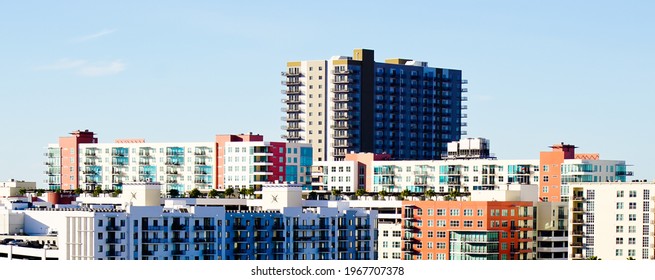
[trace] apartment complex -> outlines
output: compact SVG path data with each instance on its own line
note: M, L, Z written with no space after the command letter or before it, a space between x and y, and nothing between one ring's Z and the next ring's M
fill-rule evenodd
M468 99L461 94L467 90L461 86L468 81L462 79L461 70L428 67L426 62L407 59L388 59L383 62L375 62L373 50L355 49L352 56L334 56L327 60L299 61L288 62L282 83L286 88L281 92L285 97L282 101L286 105L282 108L285 133L282 137L293 143L309 143L313 145L314 161L344 160L346 153L353 152L387 153L398 159L438 159L446 149L446 143L460 138L467 123L460 121L467 116L460 112L467 107L462 103Z
M148 143L143 139L121 139L111 143L99 143L92 131L75 131L68 137L61 137L58 144L50 144L46 155L46 182L50 190L71 190L77 188L91 190L99 186L103 189L121 189L123 184L129 182L161 182L163 187L162 192L173 189L183 192L196 188L204 192L215 189L235 188L239 189L252 187L259 190L264 183L278 181L293 181L309 186L311 180L312 152L311 145L300 143L268 142L260 135L247 134L235 135L217 135L214 141L191 143Z
M594 256L604 260L647 259L655 258L654 250L653 209L650 205L653 200L653 193L655 193L655 182L602 182L600 183L574 183L570 185L572 197L569 203L569 240L570 244L569 253L571 259L582 259Z
M301 207L301 185L268 184L263 187L261 200L249 200L251 210L242 211L228 210L220 205L204 206L173 203L161 206L159 195L160 187L158 183L128 183L124 186L129 195L108 200L121 200L122 206L95 205L48 208L3 209L0 213L0 225L7 224L0 234L9 235L17 233L26 234L32 238L53 239L52 247L46 251L49 258L64 260L129 260L133 259L152 260L277 260L320 260L337 259L346 260L375 260L376 227L377 212L353 208ZM31 257L39 257L46 249L35 249ZM8 245L0 245L0 255L4 250L16 248Z
M539 182L540 188L540 197L542 201L557 202L562 201L567 202L571 198L569 184L581 182L627 182L627 176L633 176L632 172L627 170L627 166L625 161L615 160L601 160L598 153L576 153L576 146L568 144L561 143L551 146L552 151L545 151L540 153L539 165L541 168L541 177Z
M503 190L491 191L474 191L470 200L438 201L403 201L403 260L526 260L535 258L533 238L535 234L534 225L536 221L535 210L533 201L536 197L536 186L529 187L516 185Z
M555 145L552 152L541 152L539 159L517 160L499 160L490 153L488 140L483 138L471 138L450 142L442 160L393 160L389 154L355 153L347 153L344 161L315 161L312 170L312 190L317 191L329 191L336 189L345 192L354 192L358 189L364 189L368 192L385 191L391 193L398 193L407 190L413 193L422 193L429 189L441 194L452 192L467 193L477 190L492 190L507 184L519 184L523 185L538 184L540 188L540 200L554 202L569 200L569 183L574 182L625 181L633 173L626 170L626 161L614 160L600 160L597 154L592 157L587 154L574 155L573 147L565 157L559 145Z

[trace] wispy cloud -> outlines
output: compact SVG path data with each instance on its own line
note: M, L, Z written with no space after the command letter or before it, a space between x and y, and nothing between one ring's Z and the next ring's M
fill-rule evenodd
M95 62L93 63L86 60L63 58L54 63L37 67L36 70L52 70L59 71L70 70L79 75L83 76L94 77L114 75L124 71L126 68L126 64L121 60L116 60L109 62Z
M76 42L82 42L92 40L108 35L117 31L116 29L107 29L88 35L80 37L77 38L72 41Z
M92 65L87 65L79 68L77 73L84 76L104 76L117 74L125 70L126 66L121 60L116 60L109 63Z

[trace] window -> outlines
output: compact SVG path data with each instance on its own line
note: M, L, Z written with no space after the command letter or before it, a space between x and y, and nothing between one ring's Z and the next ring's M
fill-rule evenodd
M549 180L548 176L543 176L543 182L548 182Z
M629 214L629 221L636 221L636 214Z
M622 233L624 231L623 226L616 226L616 233Z
M633 249L629 249L628 252L628 256L633 257L635 256L636 252L637 251Z
M428 231L427 236L429 238L433 238L434 236L434 235L433 231Z
M402 243L398 241L394 241L392 244L392 247L395 248L400 248L400 243Z
M459 209L450 209L450 215L453 216L459 216Z
M629 197L633 198L637 196L637 194L636 190L632 190L630 191L629 192Z
M549 170L549 169L548 165L544 165L543 167L543 171L546 172L550 171Z
M482 209L478 209L477 212L477 216L483 216L484 214L484 210Z
M620 245L624 244L623 243L623 238L621 237L617 237L615 241L615 244Z
M437 220L436 222L436 226L439 227L445 227L446 225L446 220Z
M427 248L431 248L429 249L433 248L433 242L428 242L427 244Z
M623 250L621 249L616 249L615 252L615 256L623 256Z
M619 190L618 192L617 190L617 197L624 197L624 192L623 190Z
M450 222L450 226L453 227L459 227L459 221L455 220L451 220Z
M473 216L473 210L471 209L465 209L463 213L465 217L466 216Z
M436 244L436 248L439 249L445 249L446 247L446 243L444 242L437 242Z
M616 209L623 209L623 202L617 202L616 205Z
M440 231L436 233L436 237L439 238L445 238L446 236L446 232L442 231Z
M482 228L483 226L483 221L477 221L477 227Z
M437 216L444 216L446 215L445 212L447 210L443 209L437 209Z
M465 221L463 223L464 228L465 227L473 227L473 221L469 220Z
M419 216L423 215L422 209L418 208L420 209L417 209L417 215L419 215Z
M427 215L429 216L433 216L434 214L434 209L428 209L427 211Z
M382 245L383 248L388 248L388 241L383 241L383 245L382 243L383 247Z
M636 209L636 202L630 202L629 205L629 209Z
M616 221L623 221L623 214L616 214Z
M542 192L545 193L549 192L548 191L548 186L543 186L542 188Z
M636 244L636 238L632 237L628 239L628 244L632 245Z

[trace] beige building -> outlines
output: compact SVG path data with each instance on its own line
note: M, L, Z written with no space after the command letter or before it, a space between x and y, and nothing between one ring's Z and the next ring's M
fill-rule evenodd
M594 256L604 260L649 259L654 258L653 247L653 208L650 207L655 189L655 182L605 182L601 183L571 183L572 198L569 203L569 256L573 259L584 259Z

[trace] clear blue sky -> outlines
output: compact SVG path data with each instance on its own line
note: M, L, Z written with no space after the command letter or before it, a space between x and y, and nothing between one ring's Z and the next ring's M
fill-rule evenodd
M604 159L622 159L634 165L635 179L655 179L650 125L655 97L653 82L655 59L654 3L649 1L365 1L320 1L316 3L292 1L224 1L4 1L0 3L0 132L0 181L12 178L42 182L45 147L76 128L96 131L102 143L118 138L144 138L151 142L186 141L211 141L216 133L260 132L269 140L280 140L281 131L280 74L288 60L326 59L334 55L351 55L354 48L374 48L377 61L394 56L428 61L430 66L461 69L468 82L468 132L470 137L486 137L492 140L492 149L501 159L534 159L551 144L562 142L578 145L581 152L599 152Z

